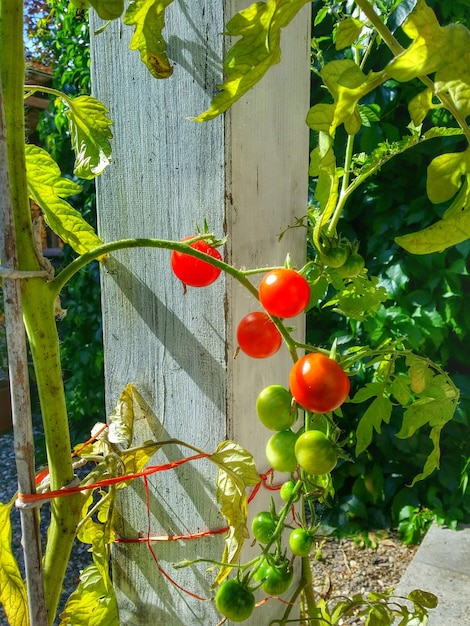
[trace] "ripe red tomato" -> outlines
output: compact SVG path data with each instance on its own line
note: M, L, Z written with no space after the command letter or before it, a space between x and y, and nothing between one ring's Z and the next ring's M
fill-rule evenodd
M266 358L272 356L280 349L282 342L282 338L278 330L273 322L266 313L258 311L247 314L239 323L237 330L237 339L240 349L248 355L254 358Z
M298 360L291 369L289 380L291 393L297 402L306 410L318 413L324 413L335 410L344 402L350 391L350 380L338 363L332 359L320 353L309 353Z
M263 277L259 286L259 298L260 302L267 312L274 316L282 318L288 318L293 317L304 311L308 304L310 299L310 288L308 282L296 271L292 269L280 268L269 272Z
M175 275L186 285L194 287L204 287L209 285L215 281L221 273L221 269L190 255L174 250L171 256L171 266ZM204 240L200 240L190 244L191 248L198 250L218 260L223 260L218 250L210 245ZM193 238L193 236L181 240L184 241Z

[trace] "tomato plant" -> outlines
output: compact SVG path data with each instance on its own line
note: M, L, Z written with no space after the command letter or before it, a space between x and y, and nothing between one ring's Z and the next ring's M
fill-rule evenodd
M269 555L268 557L263 559L253 578L258 581L263 581L261 587L266 594L272 596L277 596L286 592L292 583L293 579L293 570L288 559L284 559L277 561Z
M288 429L295 423L297 416L297 411L293 403L293 398L289 391L284 387L280 385L270 385L261 391L256 401L256 410L259 419L264 426L271 430L279 431Z
M250 313L243 317L238 326L237 331L237 338L238 344L241 350L253 358L266 358L274 355L280 349L282 342L282 338L278 330L273 322L265 312L258 311Z
M297 462L295 452L295 444L297 440L297 434L290 429L278 432L271 436L266 445L266 457L271 467L280 472L286 472L290 473L296 470Z
M171 255L171 266L174 273L185 285L193 287L205 287L215 282L221 273L221 269L214 266L209 263L188 254L174 250ZM220 252L214 247L210 245L204 240L200 240L189 244L190 247L218 260L222 259ZM186 241L193 238L193 235L182 240Z
M346 399L350 390L349 378L337 362L321 353L314 352L301 357L293 366L290 373L289 382L291 392L296 401L306 410L318 413L325 413L337 409Z
M277 523L270 512L264 511L256 514L252 521L252 533L255 539L261 543L264 544L268 543L272 538L276 528Z
M259 298L260 302L267 312L274 316L282 318L289 318L297 315L304 311L308 304L310 299L310 288L308 282L296 271L292 269L280 268L269 272L262 279L259 286Z
M305 557L309 555L312 549L314 541L312 536L303 528L299 528L291 531L288 541L290 549L295 556Z
M319 475L326 474L332 471L336 465L338 456L335 446L323 432L318 430L309 430L299 436L295 444L295 454L297 461L301 468L311 475Z
M215 597L215 602L217 610L226 618L234 622L241 622L247 620L253 612L255 605L254 593L239 581L235 579L225 580L218 588Z

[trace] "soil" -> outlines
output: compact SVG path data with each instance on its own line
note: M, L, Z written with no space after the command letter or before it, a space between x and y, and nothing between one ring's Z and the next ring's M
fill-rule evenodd
M314 588L318 597L328 600L340 596L350 597L356 594L366 594L370 592L383 592L396 587L417 550L418 546L407 546L400 542L395 531L382 532L367 536L367 544L362 540L329 538L317 543L317 549L312 562L312 572ZM362 620L348 622L348 626L363 624Z

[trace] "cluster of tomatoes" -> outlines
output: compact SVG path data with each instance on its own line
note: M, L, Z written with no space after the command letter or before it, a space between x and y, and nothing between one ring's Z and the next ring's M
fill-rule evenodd
M304 478L327 474L333 470L338 460L338 447L322 430L293 430L299 407L308 412L322 414L334 411L344 402L350 391L349 378L337 362L322 352L311 352L295 361L289 376L289 389L279 385L271 385L262 390L256 401L256 412L261 423L273 433L266 444L266 457L269 464L276 471L291 474L291 478L282 485L280 495L285 504L284 512L300 497ZM255 603L251 580L269 596L279 596L287 591L293 580L292 559L287 557L281 546L281 535L284 528L285 515L277 514L273 504L271 510L258 513L252 521L252 535L263 548L257 563L245 577L227 580L220 585L215 596L216 607L222 615L234 622L246 621L252 613ZM258 288L259 302L265 310L249 313L240 321L237 331L237 340L241 350L252 358L265 358L277 353L282 343L282 337L272 317L281 319L295 317L306 309L310 300L310 287L304 277L294 269L280 268L266 272ZM197 287L209 285L219 277L220 268L175 250L172 254L172 269L184 284ZM301 526L290 529L288 544L293 557L308 557L313 545L313 530ZM201 239L189 245L215 258L221 259L219 252Z

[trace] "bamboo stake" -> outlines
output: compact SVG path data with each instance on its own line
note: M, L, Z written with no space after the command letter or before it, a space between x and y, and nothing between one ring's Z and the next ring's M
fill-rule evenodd
M19 491L28 494L35 493L34 441L33 436L25 329L23 323L21 299L21 282L13 273L9 279L7 274L3 280L4 305L14 432L14 445ZM48 622L44 590L39 520L36 508L20 508L23 548L30 619L31 626L47 626ZM9 173L7 145L7 135L3 103L2 81L0 77L0 257L4 268L15 271L17 267L17 251Z

